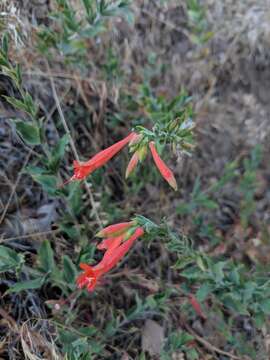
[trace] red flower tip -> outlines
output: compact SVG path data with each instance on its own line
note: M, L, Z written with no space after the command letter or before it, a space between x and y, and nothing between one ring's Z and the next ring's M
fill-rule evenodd
M66 183L76 180L80 180L84 179L88 176L95 170L106 164L110 159L114 156L126 145L138 134L132 132L127 136L123 139L117 142L111 146L101 151L87 161L79 163L76 159L73 163L74 171L74 175Z
M144 230L142 227L138 227L130 237L125 241L125 237L124 234L120 236L104 239L98 247L100 249L106 249L105 253L102 260L95 266L91 266L84 263L80 264L81 269L85 271L77 277L76 284L80 288L86 287L89 292L93 291L97 284L99 280L102 276L113 268L125 255L131 247L137 238L144 234Z
M129 176L133 171L136 167L139 161L139 155L138 151L136 151L131 158L127 167L125 177L128 178Z
M171 171L160 157L156 149L155 144L152 140L149 145L154 161L158 169L163 177L176 192L177 188L177 184L174 176L172 171Z
M199 316L203 319L206 320L207 318L202 309L200 304L196 298L193 294L189 294L189 301L194 310L198 316Z
M124 239L124 235L120 235L120 236L108 238L103 240L100 244L97 245L97 249L102 250L112 250L119 246L123 240Z
M80 268L85 271L84 272L78 276L76 281L77 285L80 289L84 287L86 287L88 291L93 291L96 286L98 281L102 274L101 268L93 267L84 263L80 263Z
M90 164L80 163L78 161L74 160L73 163L74 170L74 174L71 179L72 180L80 180L84 179L88 176L95 170L94 166Z
M97 237L113 237L118 236L122 234L129 228L134 225L135 225L135 222L133 221L129 221L131 222L125 222L112 225L109 226L103 229L96 234Z

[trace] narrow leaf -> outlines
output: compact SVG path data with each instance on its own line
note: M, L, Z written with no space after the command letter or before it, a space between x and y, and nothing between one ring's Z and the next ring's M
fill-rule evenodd
M20 266L20 265L23 261L23 256L18 255L15 251L5 246L0 245L0 273L3 272L13 269L15 269Z
M35 126L31 124L21 121L17 121L16 124L16 129L24 141L30 145L39 145L40 143L40 133L38 127Z
M38 255L39 262L42 270L47 273L53 271L55 267L54 256L53 251L51 247L50 242L47 240L45 240L42 244L39 250Z
M45 280L45 277L42 277L34 279L16 283L11 289L10 287L6 293L14 293L20 292L25 290L38 289L42 286Z
M46 175L40 174L42 175L32 175L33 179L42 185L43 189L50 195L55 195L55 193L57 190L57 180L56 176L50 175Z
M67 283L72 284L74 283L77 273L77 271L76 267L72 261L69 256L65 255L63 258L63 278Z

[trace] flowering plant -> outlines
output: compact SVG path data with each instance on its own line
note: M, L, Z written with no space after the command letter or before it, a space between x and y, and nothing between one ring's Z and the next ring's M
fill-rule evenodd
M144 161L148 152L150 152L154 162L161 175L174 190L178 188L176 180L172 170L168 167L159 154L160 148L168 145L172 147L174 151L179 150L188 154L193 147L193 134L192 109L189 103L190 99L183 93L178 97L168 103L161 98L154 101L147 101L146 114L151 114L151 119L155 122L151 130L150 130L138 124L126 137L103 150L99 152L88 160L83 162L73 161L74 172L73 176L64 183L68 183L72 181L85 179L97 169L103 166L117 154L126 146L129 145L129 150L132 155L126 169L125 177L128 178L134 171L138 164ZM93 266L83 263L79 265L84 272L78 276L77 283L79 288L85 287L90 291L94 290L98 282L102 276L116 266L129 250L137 238L142 237L145 233L145 227L147 223L149 234L149 224L151 223L150 230L156 229L155 225L142 217L138 217L131 221L108 226L96 235L104 238L102 242L96 247L100 250L105 250L102 260L97 265Z
M116 266L118 262L122 259L129 250L135 241L144 234L144 229L135 222L137 221L132 221L130 222L120 223L106 227L99 232L97 236L106 238L96 247L101 250L105 250L102 260L98 264L93 267L84 263L80 264L81 269L85 271L76 279L79 288L86 286L88 291L93 291L99 279L106 273Z
M74 170L74 174L66 183L75 180L80 180L84 179L96 170L104 165L110 160L127 145L129 145L129 151L133 154L126 168L126 179L135 169L139 162L143 162L149 149L151 153L155 164L162 176L175 191L177 190L177 183L173 173L170 169L160 157L158 149L168 144L172 146L175 151L177 147L183 152L189 154L193 146L193 131L194 125L191 119L192 113L192 109L189 104L190 99L184 93L165 106L163 101L157 108L163 107L161 115L154 114L155 124L151 131L142 126L136 126L134 130L123 139L96 154L87 161L83 162L73 161ZM178 105L184 106L184 110L178 111L173 111ZM168 111L168 117L164 117L163 112ZM185 107L186 103L189 106Z

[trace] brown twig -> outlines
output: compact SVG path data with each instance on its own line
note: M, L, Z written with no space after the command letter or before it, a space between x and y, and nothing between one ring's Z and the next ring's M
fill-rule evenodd
M71 147L76 160L79 162L79 156L69 128L65 119L60 103L56 90L53 78L51 75L50 67L47 61L46 64L48 72L53 95L60 117L62 123L66 133L68 135L70 142ZM84 181L85 187L90 199L91 204L98 224L99 224L100 229L102 227L102 223L97 210L92 192L86 181Z
M9 207L11 201L13 197L19 182L23 173L23 171L29 160L32 154L32 150L30 149L28 153L21 169L18 175L14 185L12 186L12 190L6 205L1 216L0 220L0 224L1 224L5 217Z
M7 313L4 309L0 308L0 313L1 317L7 321L10 327L11 328L16 332L18 332L18 327L15 320Z
M24 238L40 236L56 234L60 232L62 230L57 229L56 230L52 230L43 232L38 232L30 234L20 235L13 237L6 238L0 239L0 243L3 243L19 239Z
M185 322L184 326L189 333L200 343L206 348L211 351L227 357L230 359L237 360L244 360L244 359L230 353L222 350L216 347L203 338L196 334L194 330L188 325Z

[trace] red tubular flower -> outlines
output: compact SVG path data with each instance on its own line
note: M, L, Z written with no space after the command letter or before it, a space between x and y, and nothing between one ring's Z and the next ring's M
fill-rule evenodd
M134 221L129 221L131 222L125 222L112 225L108 226L100 231L95 235L98 237L113 237L118 236L124 233L128 229L132 226L136 224L135 223Z
M74 174L68 182L75 180L81 180L88 176L94 171L104 165L114 156L138 134L131 132L128 136L109 147L101 151L89 160L85 162L81 162L75 161L73 162L74 170Z
M172 172L167 166L164 162L160 157L156 149L155 144L153 141L149 143L149 145L154 161L158 169L163 177L176 192L177 188L177 184L174 176Z
M89 292L93 291L97 284L99 279L106 273L116 266L118 262L122 259L129 250L137 238L143 235L144 231L142 227L138 227L130 237L124 242L125 237L124 234L120 236L103 240L100 248L107 248L102 260L95 266L90 266L86 264L80 264L81 269L85 271L77 277L77 281L76 281L79 288L86 287Z
M122 244L116 248L112 249L109 248L105 253L100 265L105 268L107 272L113 268L125 255L129 250L137 238L138 238L144 234L144 231L142 227L138 227L135 231L133 235Z
M120 236L108 238L103 240L100 244L97 245L97 249L102 250L113 249L119 246L124 239L124 235L120 235Z
M207 318L202 309L200 304L196 298L193 294L189 294L189 301L194 310L198 316L199 316L203 319L206 320Z
M84 272L78 276L76 282L78 287L81 288L86 287L88 291L93 291L96 286L99 279L102 276L103 272L101 267L99 266L95 266L93 267L84 263L80 263L80 268L85 271Z
M136 151L131 158L127 167L125 177L128 178L129 176L135 168L137 165L139 161L139 153Z

